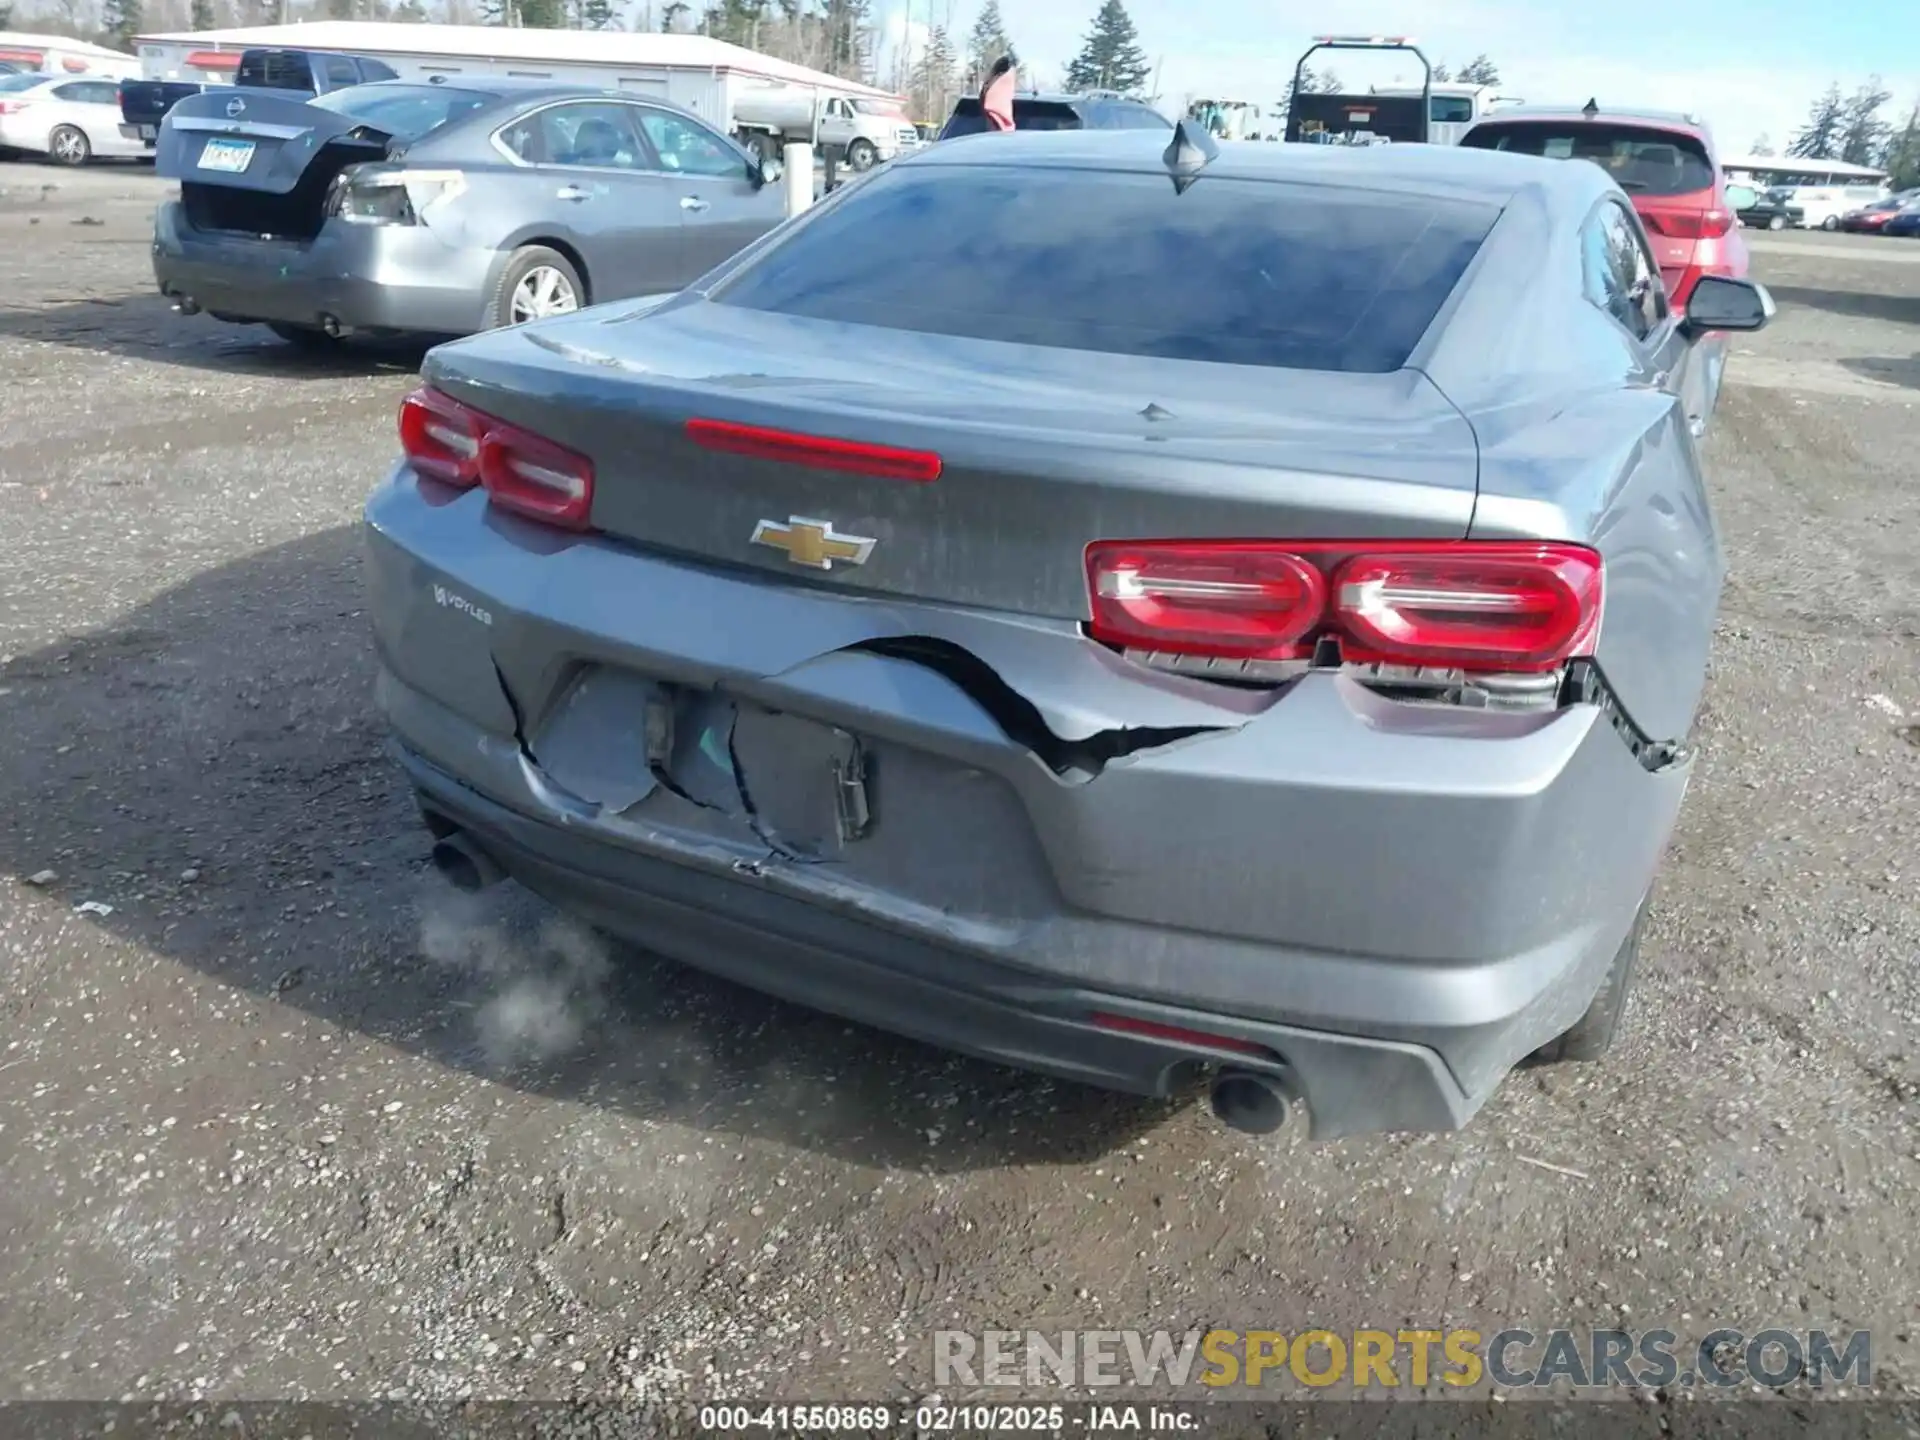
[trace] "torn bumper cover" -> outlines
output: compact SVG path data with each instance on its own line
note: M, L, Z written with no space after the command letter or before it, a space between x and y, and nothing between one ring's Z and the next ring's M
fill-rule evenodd
M485 511L483 496L429 497L403 468L368 504L370 572L383 708L428 814L464 829L529 888L635 942L769 992L976 1055L1121 1089L1164 1095L1197 1063L1272 1072L1306 1105L1314 1136L1459 1127L1518 1060L1579 1018L1632 923L1678 811L1688 767L1643 767L1598 704L1515 714L1394 702L1332 673L1271 690L1237 689L1141 669L1058 624L800 589L541 530ZM1218 1046L1150 1032L1156 1025L1237 1042Z

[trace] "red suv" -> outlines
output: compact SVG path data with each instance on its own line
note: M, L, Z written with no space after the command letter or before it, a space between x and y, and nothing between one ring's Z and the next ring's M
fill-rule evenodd
M1607 170L1630 198L1646 231L1673 305L1683 309L1698 278L1708 274L1745 278L1750 259L1706 125L1694 117L1656 112L1605 111L1591 102L1583 109L1514 108L1497 111L1474 124L1460 139L1463 146L1558 158L1591 160Z

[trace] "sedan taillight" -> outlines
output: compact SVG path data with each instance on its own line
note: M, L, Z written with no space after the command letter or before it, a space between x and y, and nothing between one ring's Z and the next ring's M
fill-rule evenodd
M1676 239L1708 239L1726 235L1734 226L1736 217L1731 210L1717 206L1696 211L1677 211L1643 212L1641 217L1646 228L1653 233Z
M557 443L467 406L431 386L423 386L405 397L398 420L401 444L413 469L423 477L461 488L484 487L490 503L515 513L569 529L588 529L595 477L591 460Z
M1197 541L1095 542L1086 552L1092 637L1122 647L1156 652L1257 660L1294 660L1312 657L1323 640L1337 641L1342 661L1507 672L1552 670L1574 656L1591 654L1599 634L1604 598L1604 563L1597 552L1579 545L1511 541L1305 542Z

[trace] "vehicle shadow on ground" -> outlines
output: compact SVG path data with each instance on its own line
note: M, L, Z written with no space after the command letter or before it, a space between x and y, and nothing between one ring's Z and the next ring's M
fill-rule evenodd
M1842 291L1786 285L1770 285L1766 288L1778 304L1805 306L1841 315L1888 320L1898 323L1920 325L1920 296L1880 294L1861 290Z
M312 351L285 342L263 326L229 324L201 316L177 315L168 300L156 293L58 301L31 309L0 309L0 337L57 345L94 355L104 353L219 373L253 375L285 380L334 379L389 373L417 373L427 342L352 342Z
M513 885L459 897L427 869L427 840L371 708L372 659L361 594L359 533L342 526L207 572L126 614L113 629L70 638L0 665L0 730L11 742L0 776L0 876L20 876L11 904L64 911L90 900L113 907L81 921L256 996L264 1026L280 1004L530 1094L819 1151L861 1164L945 1171L1094 1159L1159 1124L1175 1109L974 1062L783 1003L575 931Z
M1843 358L1839 363L1846 369L1869 380L1920 389L1920 352L1909 358L1874 357Z

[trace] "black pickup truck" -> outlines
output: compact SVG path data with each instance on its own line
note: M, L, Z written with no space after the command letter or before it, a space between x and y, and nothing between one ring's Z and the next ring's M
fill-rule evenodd
M396 72L384 63L371 58L319 51L262 48L247 50L241 53L232 88L265 89L312 96L370 81L398 78ZM119 84L123 136L141 139L150 150L155 146L160 120L179 100L202 91L230 87L166 81L128 80Z

